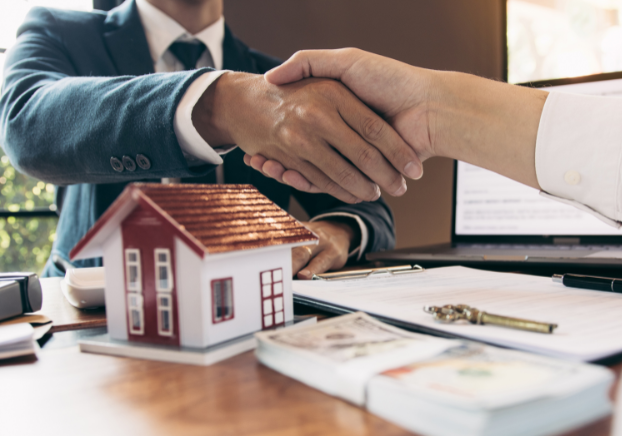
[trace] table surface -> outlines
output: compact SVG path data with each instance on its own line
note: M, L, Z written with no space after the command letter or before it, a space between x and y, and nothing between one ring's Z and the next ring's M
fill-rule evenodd
M44 314L52 320L53 325L50 332L56 332L106 326L106 317L104 308L81 310L76 308L70 304L62 294L60 286L61 278L42 278L41 281L43 297L42 308L38 313Z
M259 364L251 351L208 367L186 365L81 353L76 344L78 338L106 332L103 327L85 330L57 332L43 346L38 358L28 357L0 361L0 434L21 435L169 435L175 434L192 435L403 435L412 434L355 406L311 388ZM52 299L64 299L60 293L49 292L43 311L61 328L84 328L101 321L101 314L86 313L78 316ZM565 435L570 436L605 436L611 433L612 418L608 417ZM622 364L611 366L619 378ZM49 306L54 311L45 312Z

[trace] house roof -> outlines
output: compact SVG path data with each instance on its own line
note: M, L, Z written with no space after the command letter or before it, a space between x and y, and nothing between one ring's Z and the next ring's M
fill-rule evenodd
M105 240L139 204L152 209L166 219L173 227L177 234L199 254L220 253L289 244L302 245L317 243L317 236L262 194L252 185L150 184L129 184L124 191L73 249L69 255L74 259L101 256L101 245Z

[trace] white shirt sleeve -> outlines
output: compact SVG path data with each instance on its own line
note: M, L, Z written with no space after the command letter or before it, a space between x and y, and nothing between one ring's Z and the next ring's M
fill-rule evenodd
M348 257L356 257L357 262L362 256L368 243L369 235L368 229L364 221L357 215L344 212L333 212L319 215L314 217L309 221L312 222L322 220L330 220L330 217L345 217L350 218L356 221L359 226L361 239L360 240L360 245L349 253Z
M224 162L220 155L224 155L237 147L234 145L214 149L203 139L194 126L192 120L192 112L199 99L212 83L223 74L227 70L220 70L206 73L197 78L187 89L176 110L174 121L174 130L181 148L188 160L189 164L202 163L210 163L218 166Z
M569 94L551 91L544 106L537 135L535 163L538 181L543 191L542 195L577 207L594 215L606 223L619 228L622 220L622 98Z

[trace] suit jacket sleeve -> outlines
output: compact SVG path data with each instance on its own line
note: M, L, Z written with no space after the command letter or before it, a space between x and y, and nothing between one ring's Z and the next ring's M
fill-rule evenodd
M395 243L395 231L393 215L390 208L382 198L373 202L363 202L358 204L352 205L342 202L326 194L310 194L293 190L294 196L305 210L311 217L322 214L341 212L357 215L366 223L369 234L369 239L367 245L360 260L364 260L364 254L384 250L394 249Z
M0 140L7 154L18 170L41 180L57 184L126 182L139 179L169 177L185 177L202 175L213 169L212 165L189 168L179 145L173 127L175 112L178 103L193 80L208 70L139 76L103 77L79 77L70 56L64 46L62 30L49 10L34 7L19 31L16 45L8 52L5 65L5 81L0 102ZM112 157L128 156L134 159L137 154L143 154L151 161L151 167L147 170L137 168L133 171L115 172L110 163Z

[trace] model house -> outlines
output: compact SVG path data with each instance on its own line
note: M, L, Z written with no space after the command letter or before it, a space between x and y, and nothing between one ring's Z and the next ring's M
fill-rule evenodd
M128 186L71 252L72 260L103 256L105 271L105 296L109 335L113 339L186 347L202 348L264 329L275 327L293 319L291 252L293 246L317 244L317 237L300 223L250 185L193 185L133 184Z

